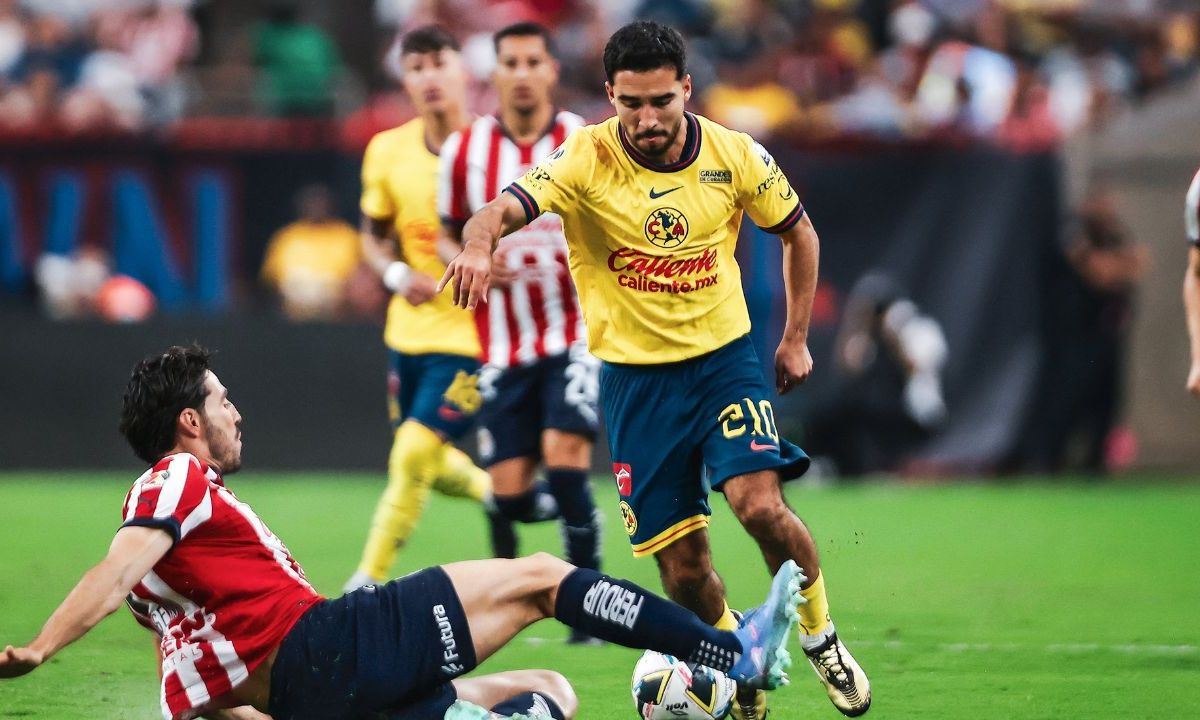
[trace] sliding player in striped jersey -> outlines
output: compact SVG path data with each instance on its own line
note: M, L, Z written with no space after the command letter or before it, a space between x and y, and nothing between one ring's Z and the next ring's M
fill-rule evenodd
M529 521L537 510L534 475L539 462L544 466L547 483L560 510L567 561L581 567L600 568L599 522L587 477L598 420L598 361L587 350L582 315L567 263L567 247L560 218L549 213L501 241L495 254L499 276L475 316L485 361L479 377L484 404L479 416L479 453L492 478L497 509L512 521ZM493 77L501 105L497 115L481 117L460 133L452 135L443 148L439 211L449 234L457 240L464 222L535 164L553 152L584 120L572 113L556 110L552 96L558 75L552 39L545 28L534 23L519 23L500 30L493 38L498 62ZM515 543L498 554L515 557Z
M241 416L209 364L206 349L175 346L136 365L122 403L120 430L137 455L151 466L133 485L122 506L122 523L104 560L87 572L30 644L0 651L0 680L31 673L126 602L139 622L157 634L162 661L161 710L165 720L343 720L350 717L377 720L518 720L532 715L559 720L575 717L576 699L569 683L558 673L540 669L461 678L533 622L552 616L574 628L628 647L652 649L718 668L738 681L772 690L786 680L786 647L803 577L793 563L778 573L767 598L745 630L722 632L707 626L691 613L627 581L576 568L545 553L517 560L470 561L429 568L389 583L365 586L334 600L318 596L285 545L224 483L241 465Z

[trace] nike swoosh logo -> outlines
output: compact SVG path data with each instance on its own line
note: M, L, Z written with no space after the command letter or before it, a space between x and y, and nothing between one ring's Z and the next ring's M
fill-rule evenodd
M752 451L759 452L769 450L778 450L778 446L770 444L759 444L756 440L752 440L750 444L750 448Z
M649 192L649 197L652 199L657 199L662 197L674 191L682 188L684 186L677 186L661 192L656 192L652 187Z

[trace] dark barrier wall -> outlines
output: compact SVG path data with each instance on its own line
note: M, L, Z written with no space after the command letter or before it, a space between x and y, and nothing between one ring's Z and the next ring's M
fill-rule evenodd
M269 316L233 316L222 318L174 318L132 327L88 322L50 323L28 312L0 312L0 469L35 468L126 468L138 473L140 464L116 431L122 391L135 362L171 344L198 340L217 352L212 364L244 418L244 462L253 469L384 468L390 437L384 397L386 358L377 328L369 325L291 325Z
M942 325L950 350L944 378L949 421L914 453L913 459L946 471L989 470L1019 462L1028 440L1025 421L1038 413L1045 336L1058 331L1046 324L1062 265L1058 239L1062 217L1057 159L1048 155L1018 156L988 149L925 148L874 152L868 155L777 153L777 158L797 186L821 239L821 278L810 341L815 364L813 379L798 394L782 399L780 414L799 426L838 400L841 386L831 353L845 295L866 270L882 269L895 279L918 305ZM745 268L747 297L755 313L756 331L767 362L773 354L783 323L780 243L760 236L743 245L741 259Z
M885 268L943 327L951 350L944 382L950 421L915 452L916 459L949 470L989 470L1020 456L1028 440L1020 431L1037 415L1046 336L1056 331L1045 323L1060 265L1058 167L1053 156L1016 156L981 148L919 148L819 153L777 148L777 159L794 181L822 238L821 277L810 342L817 367L810 383L779 402L779 425L801 435L821 410L837 403L841 386L830 353L846 292L867 269ZM121 467L133 461L115 432L117 402L128 369L140 356L166 344L196 338L222 351L216 364L246 417L247 461L258 467L383 467L388 443L382 394L385 361L378 328L367 325L289 326L268 315L246 315L244 310L205 319L176 315L139 327L114 327L83 323L55 324L21 313L0 316L0 369L4 399L0 412L0 467ZM322 178L334 184L348 206L357 192L356 159L327 153L278 153L224 157L189 155L176 167L159 156L146 176L165 209L202 201L203 194L174 197L166 188L193 184L194 172L217 174L231 191L221 205L229 215L162 234L179 257L188 257L186 238L198 228L230 243L224 254L232 285L251 282L268 233L291 216L290 197L301 184ZM784 318L780 249L777 239L748 230L739 249L747 298L755 321L754 335L768 372ZM78 231L40 222L30 244L59 232L86 240L89 212L109 213L104 200L116 185L92 174L87 209L77 210ZM63 179L54 167L29 174L10 172L10 189L32 224L47 207L28 200L40 185L29 178ZM57 202L71 208L69 181ZM185 277L197 277L197 269L181 262ZM119 229L106 220L99 234Z

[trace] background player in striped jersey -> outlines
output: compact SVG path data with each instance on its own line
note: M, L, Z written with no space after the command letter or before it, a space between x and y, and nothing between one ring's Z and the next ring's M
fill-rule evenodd
M450 264L438 288L452 282L457 302L473 309L488 287L493 249L498 239L550 211L561 215L571 253L570 264L587 322L589 349L602 359L601 394L622 515L636 555L655 555L667 594L718 626L737 626L714 567L708 537L708 487L719 490L772 569L794 559L809 573L800 620L802 646L833 704L846 716L867 713L871 700L868 678L841 641L830 618L816 544L809 530L783 499L780 482L805 472L809 460L802 450L779 435L757 355L748 337L750 321L734 253L743 213L782 241L787 321L775 356L776 390L785 393L805 381L813 366L806 342L817 276L818 239L799 198L773 157L750 138L684 110L691 91L682 36L655 22L636 22L619 29L609 40L604 53L606 88L618 117L575 131L562 146L472 217L463 230L463 251ZM765 696L739 692L734 715L759 720L766 714Z
M137 455L151 466L131 487L122 506L122 523L104 560L87 572L30 644L0 652L0 680L32 672L126 602L139 623L157 633L162 661L161 710L166 720L342 720L349 718L404 720L573 717L576 700L564 677L549 671L521 671L461 678L525 627L548 616L618 643L665 652L727 670L731 676L772 689L785 680L786 643L803 577L793 565L780 572L751 629L737 633L715 631L687 611L628 582L574 567L547 554L514 560L475 561L430 568L380 586L367 586L332 601L318 596L282 541L225 486L224 477L240 469L242 418L218 377L209 368L207 350L196 347L172 347L136 365L123 398L120 429Z
M1200 170L1198 170L1188 190L1185 201L1185 225L1187 238L1190 243L1188 265L1183 287L1183 293L1191 350L1191 365L1186 387L1192 395L1200 398Z
M475 316L486 363L479 376L484 405L479 417L479 452L493 479L496 506L507 519L521 521L538 520L534 476L539 461L544 465L547 482L561 513L567 560L580 567L599 568L599 522L587 477L598 420L598 360L587 351L583 320L567 263L567 248L560 218L549 213L498 243L495 257L497 278ZM439 209L449 234L457 241L464 221L562 143L570 132L583 125L581 117L555 108L552 95L559 75L552 40L546 28L534 23L518 23L498 31L493 38L497 63L493 76L500 104L498 114L478 118L466 130L452 135L443 148ZM516 544L497 549L502 556L516 556ZM454 243L450 255L461 249Z
M384 338L390 354L389 409L395 431L388 463L388 485L378 503L359 566L346 585L347 590L388 577L397 550L413 532L432 490L482 502L490 491L490 477L452 444L468 430L481 403L477 385L480 348L473 322L432 289L444 266L436 251L441 228L436 209L438 150L449 135L469 123L465 94L466 75L456 40L443 28L427 26L412 30L400 40L404 87L419 116L400 127L378 133L367 146L362 169L362 244L365 257L394 295L389 306Z

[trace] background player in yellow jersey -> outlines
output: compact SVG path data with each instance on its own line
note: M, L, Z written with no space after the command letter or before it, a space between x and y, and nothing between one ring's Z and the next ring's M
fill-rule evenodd
M604 53L607 91L618 117L574 132L560 148L472 217L463 230L464 251L449 264L441 286L453 282L456 303L473 308L488 286L492 251L498 239L547 211L561 215L570 251L570 266L584 311L590 350L602 359L601 394L622 515L636 555L655 554L667 594L708 621L723 627L736 622L724 599L724 585L711 565L706 484L721 492L772 570L794 558L810 580L802 591L807 603L800 608L801 644L834 705L847 716L861 715L871 706L868 677L842 644L829 617L824 581L813 537L782 497L781 482L807 470L807 456L777 433L767 387L748 336L750 322L733 253L743 214L782 239L787 307L785 330L775 356L777 390L786 392L805 380L813 367L806 341L817 272L818 239L800 201L773 158L746 134L733 132L683 109L691 91L682 38L674 30L653 22L637 22L620 29L610 39ZM735 714L748 719L765 716L765 698L740 693Z
M395 431L388 464L389 483L378 504L361 562L346 586L347 590L389 578L398 547L411 535L432 490L482 501L490 491L490 476L449 443L465 434L482 401L476 386L480 349L472 317L455 309L449 298L435 294L436 277L445 269L436 252L441 225L436 210L439 148L448 136L470 121L465 105L466 76L456 40L443 28L428 26L409 31L401 40L403 85L420 116L404 125L377 134L368 145L362 167L361 233L364 256L394 294L389 306L384 338L390 352L389 407Z

